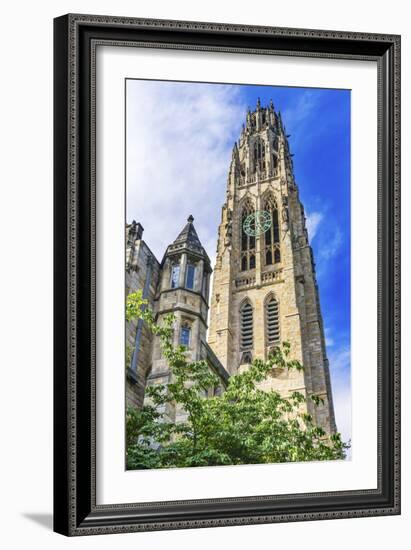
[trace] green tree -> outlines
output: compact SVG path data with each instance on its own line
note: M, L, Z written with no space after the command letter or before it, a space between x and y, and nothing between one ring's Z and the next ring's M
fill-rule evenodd
M220 396L210 396L219 383L217 376L212 373L205 361L188 361L186 347L172 345L174 315L165 316L161 326L155 323L153 315L139 291L127 297L126 320L142 318L155 335L159 337L163 356L167 361L172 375L170 383L150 386L145 389L150 402L141 409L128 408L126 418L127 446L127 468L132 469L268 463L319 460L342 459L350 445L343 442L339 433L327 435L323 429L315 425L311 416L304 412L305 396L298 391L285 398L275 391L260 390L260 385L273 369L304 369L299 362L290 358L290 346L285 342L273 352L267 361L256 359L247 371L230 377L227 388ZM167 406L179 404L188 413L185 421L177 423L167 421L164 411ZM311 399L316 407L323 401L314 394Z

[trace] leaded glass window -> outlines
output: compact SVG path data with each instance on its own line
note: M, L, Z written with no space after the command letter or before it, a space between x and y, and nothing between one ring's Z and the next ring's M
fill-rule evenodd
M171 288L177 288L179 284L180 265L178 264L176 264L172 266L171 275Z
M190 340L191 328L186 325L185 325L181 327L180 336L180 344L188 348L190 344Z
M191 264L187 264L186 277L186 285L185 285L187 289L194 289L195 276L195 272L196 270L195 265Z

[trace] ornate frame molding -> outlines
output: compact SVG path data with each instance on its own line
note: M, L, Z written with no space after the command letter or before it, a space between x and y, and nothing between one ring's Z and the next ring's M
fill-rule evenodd
M400 36L391 35L174 21L71 14L55 19L55 152L55 382L55 462L54 529L65 536L281 522L400 514ZM101 44L117 46L184 49L208 51L376 61L378 65L378 382L379 483L376 490L251 497L96 506L95 445L95 275L95 201L96 197L95 148L95 103L96 47Z

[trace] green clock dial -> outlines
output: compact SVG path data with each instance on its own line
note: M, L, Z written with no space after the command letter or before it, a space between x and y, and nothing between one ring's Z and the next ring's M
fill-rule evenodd
M271 215L268 211L263 210L250 214L247 216L243 223L243 228L246 234L250 236L256 236L266 232L270 228L272 223Z

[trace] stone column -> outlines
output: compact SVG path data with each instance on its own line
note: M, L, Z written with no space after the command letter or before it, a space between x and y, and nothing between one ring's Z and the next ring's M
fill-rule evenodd
M200 360L201 358L201 333L200 324L201 322L199 318L197 318L192 327L192 342L193 356L194 360Z
M175 314L176 319L175 320L174 324L173 341L173 345L178 347L179 343L180 335L181 323L181 319L179 314Z
M178 286L182 288L185 287L186 265L187 267L187 255L188 254L184 253L181 255L180 262L180 266L179 281Z

